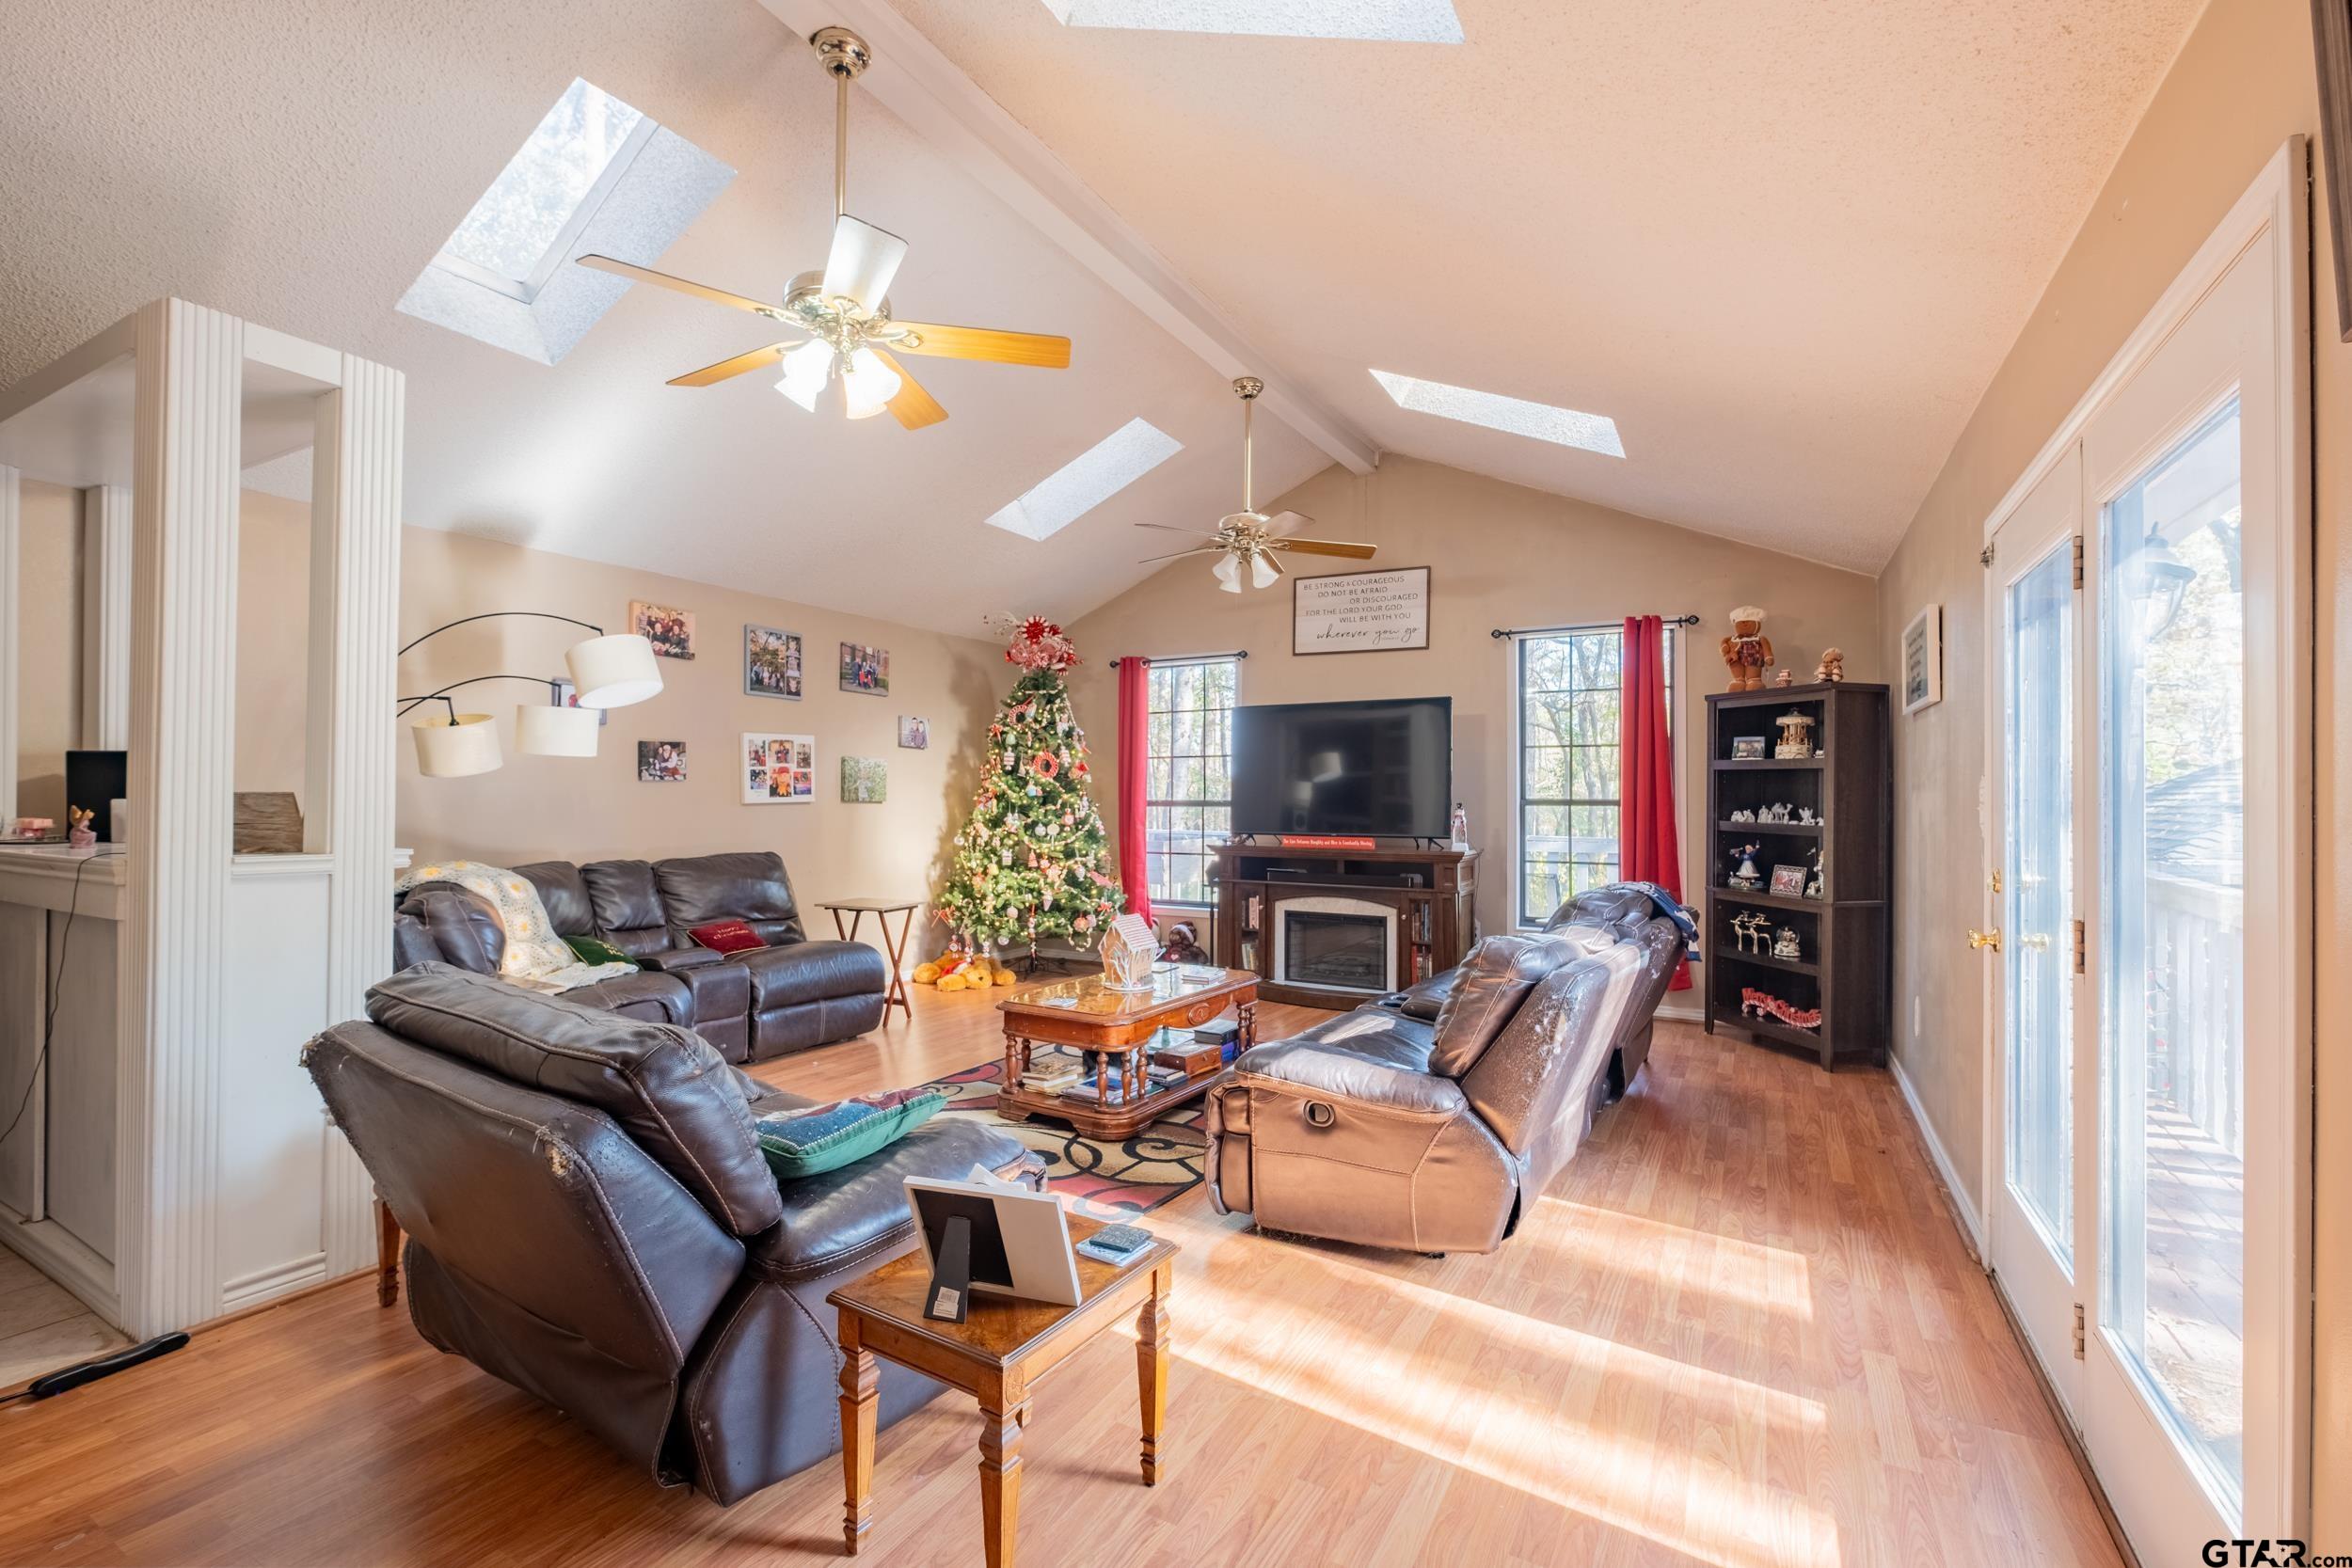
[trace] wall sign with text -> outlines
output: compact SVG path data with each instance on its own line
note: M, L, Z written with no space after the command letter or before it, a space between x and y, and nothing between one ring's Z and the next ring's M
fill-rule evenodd
M1430 572L1429 566L1311 577L1294 577L1294 655L1422 649L1428 648Z

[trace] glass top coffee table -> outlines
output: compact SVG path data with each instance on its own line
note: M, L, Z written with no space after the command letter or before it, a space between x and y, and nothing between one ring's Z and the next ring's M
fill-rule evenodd
M1096 974L1025 987L998 1004L1005 1026L1004 1081L998 1094L999 1115L1016 1122L1036 1115L1066 1121L1087 1137L1121 1141L1182 1105L1200 1098L1232 1074L1227 1065L1153 1089L1148 1082L1149 1057L1162 1028L1195 1029L1231 1009L1237 1015L1241 1050L1253 1045L1259 976L1249 971L1219 970L1188 977L1181 966L1154 970L1152 990L1130 992L1112 990ZM1035 1046L1062 1046L1095 1054L1094 1089L1089 1097L1025 1088L1020 1080L1029 1069ZM1119 1082L1114 1090L1106 1069L1116 1063Z

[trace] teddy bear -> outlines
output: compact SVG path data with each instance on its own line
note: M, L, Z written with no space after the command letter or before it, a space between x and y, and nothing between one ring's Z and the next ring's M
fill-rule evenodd
M1833 647L1824 650L1815 673L1816 682L1836 683L1844 680L1843 657L1841 650Z
M1758 690L1765 687L1764 671L1775 662L1770 640L1761 634L1765 612L1760 607L1746 604L1731 611L1734 632L1722 640L1721 650L1731 677L1729 691Z
M1210 962L1209 955L1199 943L1195 928L1189 921L1177 921L1168 927L1166 944L1159 955L1161 961L1199 964Z

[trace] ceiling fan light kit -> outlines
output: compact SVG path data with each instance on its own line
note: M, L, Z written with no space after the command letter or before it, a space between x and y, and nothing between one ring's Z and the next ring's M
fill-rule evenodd
M1212 573L1223 592L1241 593L1241 572L1246 562L1252 586L1262 589L1273 586L1284 573L1277 552L1330 555L1360 560L1373 558L1376 550L1372 545L1292 537L1293 530L1311 524L1311 519L1292 511L1269 516L1253 509L1253 403L1264 391L1262 378L1245 375L1234 379L1232 387L1244 404L1243 505L1241 510L1224 516L1215 531L1180 528L1173 525L1144 523L1136 526L1197 534L1208 542L1188 548L1145 559L1146 563L1204 554L1218 555Z
M740 309L806 334L805 341L788 338L671 379L670 386L707 387L781 362L776 389L807 412L837 412L850 419L866 419L886 410L910 431L944 420L947 412L895 356L894 352L1055 369L1068 368L1072 344L1066 337L896 321L887 293L908 250L906 240L846 213L850 88L872 59L871 48L850 29L830 25L812 34L809 42L835 86L834 224L824 268L793 276L780 303L775 305L600 255L581 256L582 265Z

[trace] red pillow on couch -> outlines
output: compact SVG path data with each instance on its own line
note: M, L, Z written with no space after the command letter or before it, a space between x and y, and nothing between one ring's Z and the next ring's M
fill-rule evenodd
M767 944L743 920L731 920L709 923L690 928L688 934L697 944L723 954L732 954L747 950L764 948Z

